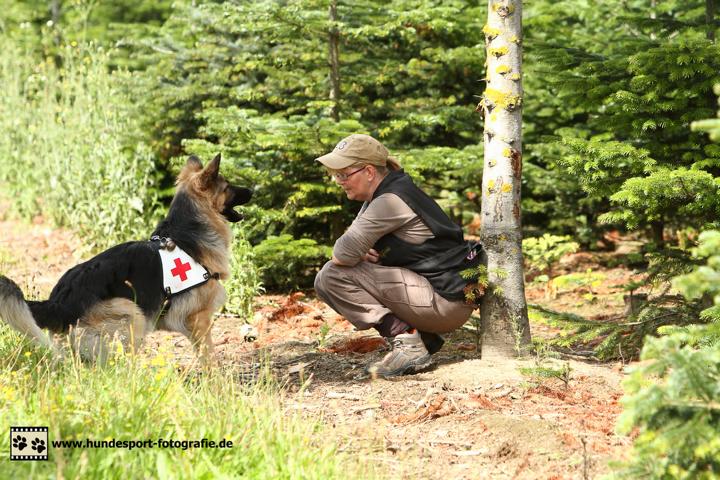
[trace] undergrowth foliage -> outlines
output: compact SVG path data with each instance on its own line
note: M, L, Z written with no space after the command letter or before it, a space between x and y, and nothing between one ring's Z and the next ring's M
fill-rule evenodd
M555 311L539 305L530 305L529 313L533 321L561 329L562 335L546 340L547 344L562 350L582 351L583 355L603 361L620 360L624 362L637 358L647 335L656 336L663 327L670 325L689 325L705 319L700 313L702 309L702 301L670 293L670 281L679 275L691 271L693 264L700 264L697 258L690 258L690 253L677 248L666 248L659 252L641 255L647 266L642 282L628 282L624 287L630 294L625 296L627 312L601 320L591 320L570 313ZM585 301L592 302L596 296L592 290L608 280L605 274L588 269L584 272L574 272L554 277L548 284L556 294L582 287L589 291L582 296ZM557 248L550 242L539 242L531 237L528 252L529 272L551 271L552 264L560 257L552 251L568 248L561 253L573 252L577 245L572 242L560 243ZM651 287L650 293L635 294L637 287ZM548 281L548 275L535 276L535 281ZM551 237L560 241L564 237ZM539 266L545 266L542 271Z
M641 354L641 361L625 383L626 395L623 401L625 410L620 419L619 429L626 434L635 429L639 431L631 458L618 469L619 474L626 478L655 478L704 479L717 478L720 467L720 307L720 231L708 231L701 234L698 247L694 252L697 257L705 259L706 263L691 273L678 277L673 284L689 299L712 298L712 306L703 310L700 316L711 323L703 325L669 326L660 330L664 335L658 338L648 338Z
M669 298L663 301L657 299L648 303L637 313L626 321L619 322L589 320L578 315L550 310L539 305L530 305L529 316L535 322L562 329L562 334L545 342L563 351L570 350L601 361L621 360L625 362L637 358L647 336L656 336L662 328L669 325L687 325L694 321L697 322L699 310L696 303L674 298Z
M558 236L545 233L540 237L532 237L524 238L522 242L523 255L528 267L526 273L530 274L534 273L545 277L541 280L546 281L552 278L552 265L565 255L576 252L580 246L568 236Z
M269 288L289 289L310 288L316 273L332 254L332 248L327 246L317 244L315 240L309 238L295 239L290 235L284 234L279 236L270 236L263 242L255 247L253 253L257 260L257 264L261 266L263 284Z
M8 39L3 39L3 50L0 54L0 81L4 88L0 100L0 130L4 132L0 137L0 182L21 214L27 216L42 214L58 224L69 226L81 234L90 248L102 248L132 238L142 238L151 231L159 216L155 163L152 153L142 141L137 120L137 103L128 93L127 87L130 75L119 71L108 73L109 54L100 47L67 45L62 51L62 67L57 67L52 57L40 62Z

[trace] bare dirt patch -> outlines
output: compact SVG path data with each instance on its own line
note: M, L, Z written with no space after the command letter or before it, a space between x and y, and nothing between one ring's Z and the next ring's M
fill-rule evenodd
M337 436L341 453L363 455L389 478L508 479L566 479L593 478L608 470L607 461L619 458L631 441L614 433L621 395L622 365L589 363L569 359L553 360L557 364L568 362L570 381L548 380L533 385L519 369L536 365L532 358L511 361L480 357L475 331L463 328L449 335L431 370L393 380L359 379L364 365L385 355L386 343L374 333L354 331L346 321L316 299L299 292L291 295L268 295L257 298L255 316L250 321L257 331L257 340L249 342L244 320L221 315L214 324L213 334L221 364L244 368L250 373L264 362L269 362L273 373L283 386L285 407L314 419L320 418ZM9 276L34 297L46 295L63 272L80 261L80 241L66 230L50 228L40 217L30 224L6 218L0 205L0 272ZM560 292L553 298L547 298L543 287L528 287L528 300L558 310L588 315L622 315L621 283L631 275L624 269L602 269L594 263L580 265L578 258L578 269L596 268L606 276L602 284ZM187 340L179 335L157 332L149 336L145 353L150 355L161 346L171 346L179 363L193 363L194 355ZM551 327L533 325L533 335L548 337L557 333ZM566 271L575 271L571 264Z

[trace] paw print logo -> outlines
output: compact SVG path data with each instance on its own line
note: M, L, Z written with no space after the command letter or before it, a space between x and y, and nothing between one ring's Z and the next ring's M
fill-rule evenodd
M41 439L36 438L32 440L31 444L31 448L39 453L41 453L46 449L45 442L45 441Z
M23 436L18 435L13 438L13 447L21 451L27 446L27 438Z
M49 445L48 436L48 427L44 426L10 426L10 438L11 442L10 451L10 461L23 461L48 460Z

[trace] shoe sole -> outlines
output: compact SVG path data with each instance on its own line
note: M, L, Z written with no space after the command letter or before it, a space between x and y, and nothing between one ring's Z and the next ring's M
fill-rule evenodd
M371 376L375 376L385 378L396 377L419 372L429 367L432 363L432 359L430 353L418 359L410 364L399 369L384 373L370 371L373 369L368 370L367 373Z

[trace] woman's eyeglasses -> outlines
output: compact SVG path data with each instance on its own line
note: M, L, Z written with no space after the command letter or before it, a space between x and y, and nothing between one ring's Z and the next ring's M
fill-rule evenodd
M346 181L353 175L365 169L367 167L365 166L362 167L356 170L346 174L344 173L333 173L332 176L336 181L342 182Z

